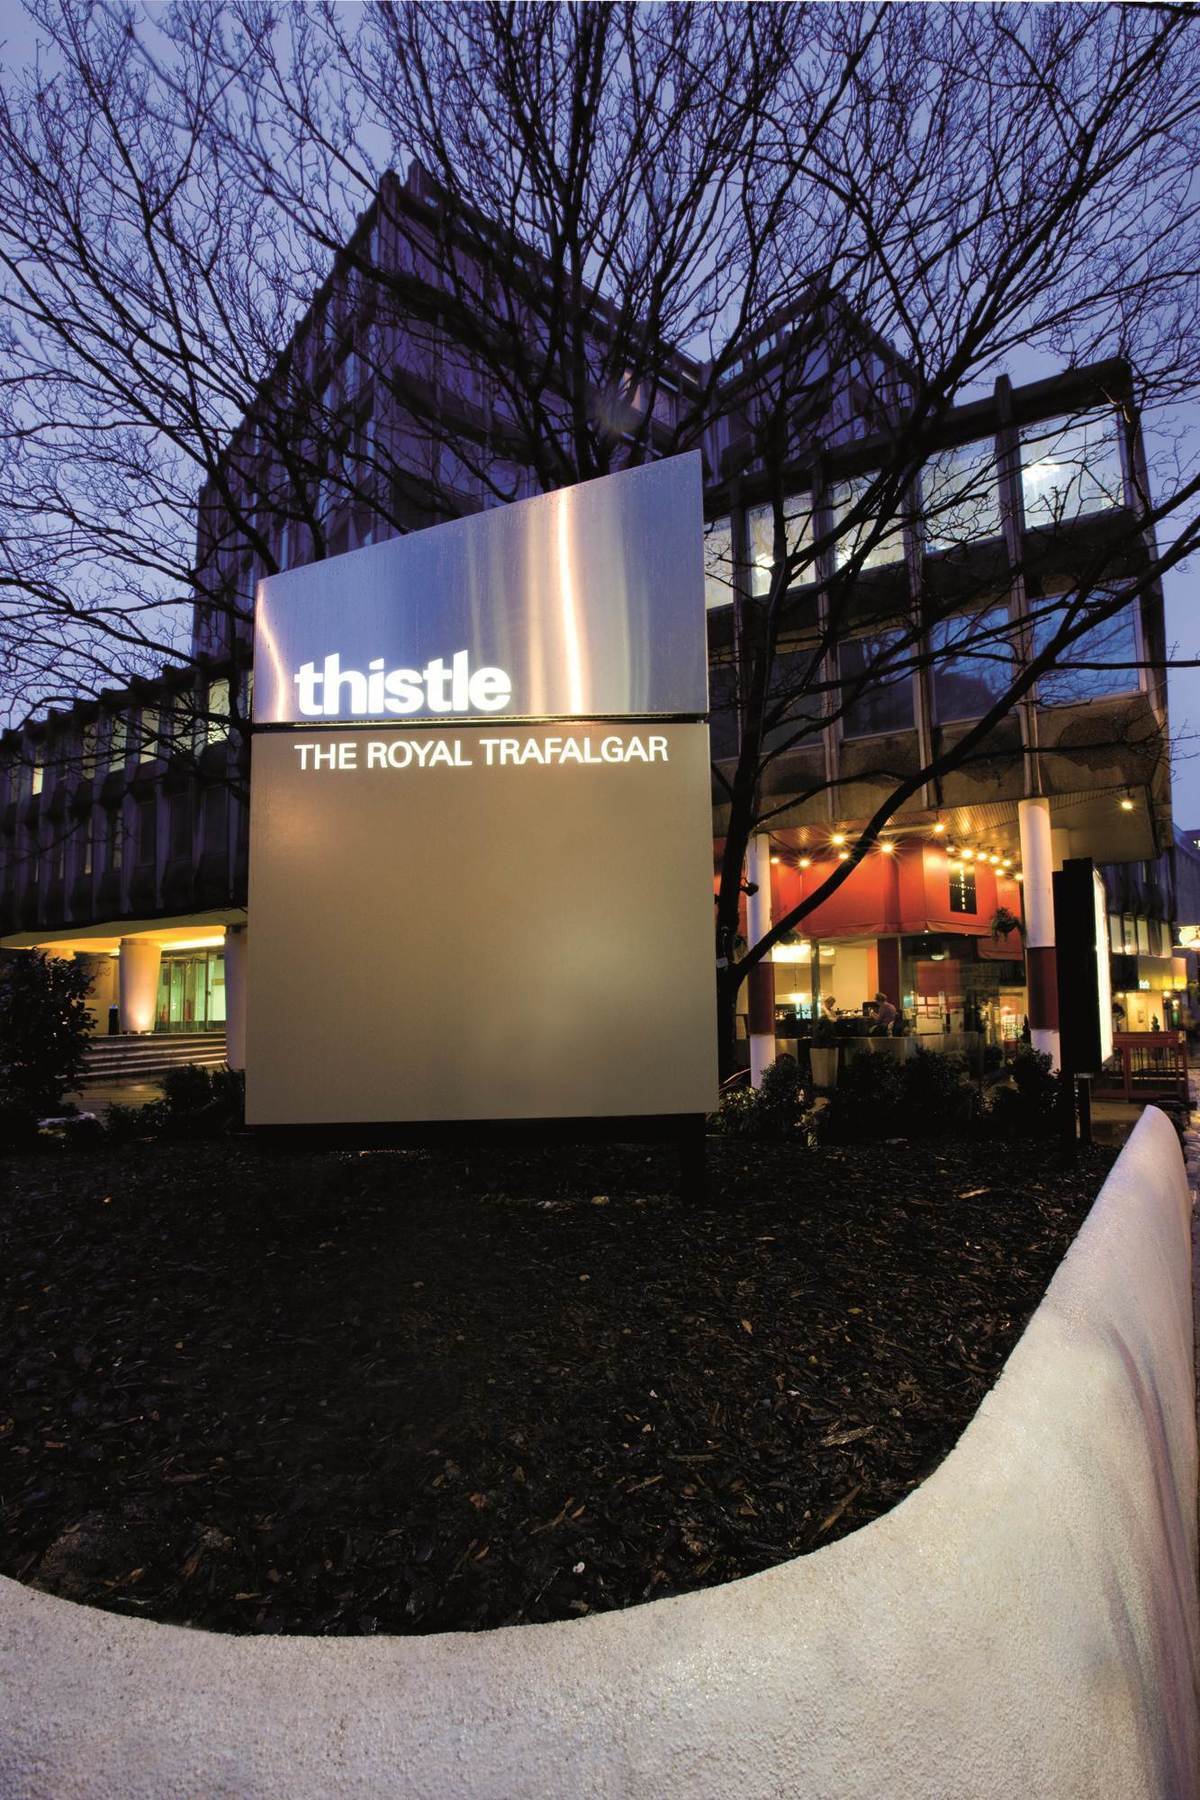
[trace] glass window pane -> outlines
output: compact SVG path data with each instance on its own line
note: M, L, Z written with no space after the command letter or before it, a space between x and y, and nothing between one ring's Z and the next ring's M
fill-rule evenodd
M922 472L922 512L927 549L937 551L999 535L1001 528L999 496L994 444L989 441L944 450L931 457Z
M860 563L861 569L889 565L904 559L904 542L902 522L898 516L889 521ZM840 527L848 514L862 499L872 484L871 476L862 476L834 486L831 495L835 526ZM836 566L840 568L846 565L876 529L876 517L867 514L856 526L841 532L835 543L834 554Z
M1007 608L998 607L973 615L962 615L936 622L931 633L931 647L936 659L933 669L933 709L936 724L981 717L1008 688L1015 674L1011 642L1005 634L1009 623Z
M1095 698L1137 691L1141 684L1136 664L1138 655L1134 609L1131 605L1082 634L1064 653L1061 664L1039 678L1037 686L1038 702L1045 706L1076 704ZM1042 650L1059 627L1061 616L1053 600L1031 603L1043 609L1034 622L1033 641L1035 654Z
M889 667L889 652L899 639L900 633L886 632L856 638L843 643L838 649L839 669L843 690L842 734L848 738L882 734L911 728L914 722L912 680L906 657L899 658L904 667L898 675Z
M724 516L706 524L704 548L705 583L705 602L708 609L730 604L734 598L732 537L730 519Z
M1108 412L1085 419L1046 421L1025 429L1021 435L1022 479L1026 524L1031 527L1063 523L1093 512L1123 505L1124 493L1116 415Z
M140 718L140 730L138 750L138 762L146 762L154 760L159 755L158 724L158 715L154 708L143 708Z
M230 712L230 685L228 679L220 678L209 683L206 709L209 715L206 733L208 744L224 741L229 735L228 721Z
M762 596L769 593L774 560L774 508L770 503L750 508L747 514L748 551L750 565L750 590L753 595ZM813 541L811 507L811 494L788 496L783 502L788 555L793 557L811 551ZM815 580L815 569L810 565L800 567L792 577L793 583Z

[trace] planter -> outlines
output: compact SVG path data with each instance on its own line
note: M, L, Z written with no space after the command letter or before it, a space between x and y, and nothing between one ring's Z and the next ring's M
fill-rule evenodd
M831 1047L820 1047L810 1046L809 1053L813 1084L819 1088L833 1088L837 1083L839 1047L835 1045Z
M572 1792L607 1800L763 1800L779 1794L886 1800L969 1794L972 1800L1160 1800L1197 1793L1196 1451L1190 1293L1190 1196L1175 1134L1163 1115L1147 1110L998 1380L952 1453L900 1506L829 1547L728 1585L567 1623L410 1638L229 1637L101 1613L0 1579L0 1688L5 1698L0 1793L30 1800L149 1800L169 1794L300 1800L553 1800Z

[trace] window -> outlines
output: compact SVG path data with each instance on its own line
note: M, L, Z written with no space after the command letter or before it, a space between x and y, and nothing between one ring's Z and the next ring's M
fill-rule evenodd
M123 769L127 750L127 721L121 716L113 716L110 721L108 747L108 766L110 771Z
M756 596L766 596L770 591L774 561L774 506L769 503L748 509L747 516L748 553L750 565L750 592ZM810 493L786 497L783 502L787 551L790 558L811 551L813 538ZM800 568L791 576L791 582L815 580L816 570L810 566Z
M82 842L82 853L81 874L86 877L91 875L93 866L93 822L90 816L85 822L85 827Z
M870 512L853 527L841 530L843 522L852 510L859 505L872 485L873 477L862 476L834 486L831 495L835 524L840 533L834 547L835 564L840 568L848 564L862 546L866 544L878 528L878 516ZM864 569L888 565L904 560L904 540L902 519L896 516L887 521L876 540L864 554L858 566Z
M83 779L90 779L96 772L98 756L98 726L95 720L83 725L81 732L81 759L80 772Z
M123 827L120 813L114 809L107 816L107 867L110 873L119 873L122 867L123 853Z
M731 520L726 516L707 523L705 529L704 549L705 593L706 608L710 609L731 603L734 597Z
M967 543L996 536L1001 532L999 494L994 445L990 442L971 444L939 452L928 461L922 473L922 513L926 546L929 551L942 551Z
M31 796L37 796L43 791L44 779L44 764L41 752L36 752L32 763L31 776Z
M229 735L230 685L227 678L220 678L208 683L206 709L208 716L206 727L206 741L209 745L226 741Z
M153 865L156 857L157 837L157 804L155 799L151 798L138 803L137 812L137 861L139 866Z
M912 680L907 655L900 656L900 672L893 672L892 652L901 641L901 633L893 631L859 637L843 643L838 649L839 671L842 687L842 733L845 738L856 738L910 729L914 722Z
M976 878L974 869L960 864L951 868L949 878L949 894L950 908L952 912L973 914L977 911Z
M1037 689L1039 703L1044 706L1078 704L1089 700L1138 691L1140 682L1134 609L1131 605L1082 633L1064 652L1061 663L1039 678ZM1039 612L1034 621L1033 644L1035 655L1044 648L1062 624L1062 604L1053 597L1041 602L1030 602Z
M1027 527L1061 524L1093 512L1119 507L1125 502L1116 414L1106 413L1083 419L1046 421L1025 429L1021 435L1022 483Z
M140 713L139 728L138 761L144 763L155 760L159 753L159 720L157 711L152 708L143 708Z
M191 852L191 816L190 795L186 792L178 792L171 795L168 802L168 854L171 859L183 859L189 857Z
M1005 692L1015 675L1011 643L1005 634L1009 623L1007 608L997 607L972 615L962 615L938 621L931 630L931 649L935 658L932 674L934 721L938 724L981 717Z

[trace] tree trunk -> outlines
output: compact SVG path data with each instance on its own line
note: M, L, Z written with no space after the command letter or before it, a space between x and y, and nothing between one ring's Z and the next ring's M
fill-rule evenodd
M719 1080L723 1082L736 1070L736 1004L740 983L736 966L732 965L717 972L717 1027Z

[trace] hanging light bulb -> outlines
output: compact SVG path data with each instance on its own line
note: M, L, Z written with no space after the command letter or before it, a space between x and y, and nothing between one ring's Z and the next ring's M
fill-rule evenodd
M798 859L797 866L798 870L807 870L811 865L811 859L806 856L803 856Z

